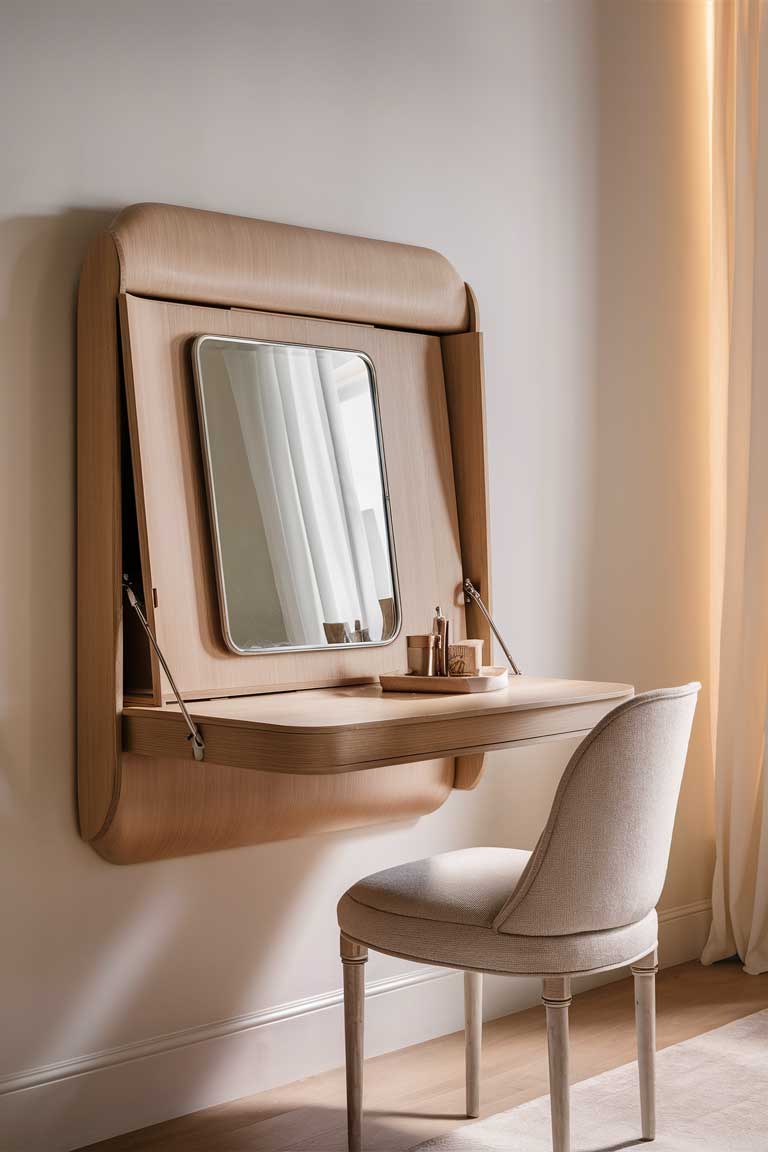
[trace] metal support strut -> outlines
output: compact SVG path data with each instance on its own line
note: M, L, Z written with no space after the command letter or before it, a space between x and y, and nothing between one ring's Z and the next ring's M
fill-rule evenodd
M193 756L196 761L204 761L205 745L199 730L193 721L178 689L167 662L148 623L146 616L133 590L129 577L124 573L122 582L125 593L129 603L137 615L142 626L163 668L189 731L187 739L192 742Z
M469 578L464 578L463 589L467 603L474 602L478 607L487 621L502 649L509 663L514 675L522 675L521 670L512 656L494 621L484 603L478 591Z

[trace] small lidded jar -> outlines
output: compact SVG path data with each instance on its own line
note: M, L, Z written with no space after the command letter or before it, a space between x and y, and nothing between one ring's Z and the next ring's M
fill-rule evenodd
M408 672L412 674L424 676L432 676L437 674L437 664L438 636L434 634L407 635L407 650Z

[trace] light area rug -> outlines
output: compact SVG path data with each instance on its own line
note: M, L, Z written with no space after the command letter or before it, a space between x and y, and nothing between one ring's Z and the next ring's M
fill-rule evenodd
M647 1148L656 1152L768 1152L768 1009L660 1051L657 1055L657 1138L652 1145L641 1140L637 1064L628 1064L572 1086L572 1152L622 1152L626 1149ZM549 1097L542 1097L417 1146L420 1152L551 1152Z

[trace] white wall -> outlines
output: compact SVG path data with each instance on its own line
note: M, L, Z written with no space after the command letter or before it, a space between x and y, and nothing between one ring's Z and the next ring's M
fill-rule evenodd
M442 810L420 822L121 869L107 865L77 838L73 800L74 290L86 242L122 205L150 198L432 246L445 253L478 292L486 334L495 603L513 650L529 672L630 679L641 686L703 674L706 654L694 641L700 610L681 596L682 577L702 560L686 528L683 560L676 543L696 500L685 485L667 510L663 482L674 484L675 441L668 420L690 318L696 224L679 234L681 145L691 134L678 100L696 6L594 3L580 0L279 0L166 1L4 0L0 22L0 377L3 393L0 460L0 822L0 896L4 937L0 953L0 1127L3 1150L63 1149L341 1062L334 901L359 874L437 850L481 842L533 845L572 743L494 756L479 792L454 795ZM670 959L693 955L706 917L711 849L709 767L703 741L690 771L671 875ZM397 1046L458 1025L460 1004L454 976L397 989L408 964L374 957L368 974L383 993L371 1001L370 1049ZM490 1013L531 997L531 985L493 987ZM668 627L682 613L690 625L684 636ZM621 276L626 241L633 291Z

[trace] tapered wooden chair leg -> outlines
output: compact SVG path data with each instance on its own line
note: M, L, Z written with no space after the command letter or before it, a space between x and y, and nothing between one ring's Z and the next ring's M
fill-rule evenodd
M482 998L483 978L481 973L464 971L465 1040L466 1100L466 1113L468 1117L478 1117L480 1112L480 1081L482 1030Z
M655 980L657 969L657 952L654 952L632 967L634 980L636 1033L640 1091L642 1138L649 1141L656 1139L655 1097L656 1010L655 1003Z
M546 1012L553 1152L571 1152L570 1119L569 1029L570 977L544 978L542 997Z
M364 1044L364 1012L365 990L364 968L368 954L367 948L349 940L342 935L340 948L343 967L346 1073L348 1152L362 1152L362 1100Z

